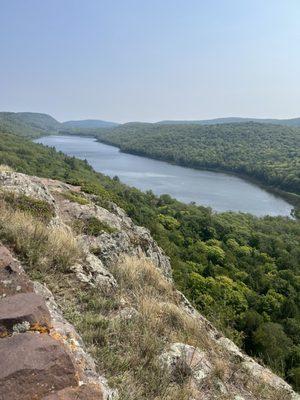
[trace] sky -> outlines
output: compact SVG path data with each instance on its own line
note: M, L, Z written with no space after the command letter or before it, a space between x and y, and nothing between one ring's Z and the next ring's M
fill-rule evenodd
M234 116L287 118L300 116L300 0L78 0L0 0L0 111L28 111L48 113L60 120L95 118L119 122L135 121L186 120Z

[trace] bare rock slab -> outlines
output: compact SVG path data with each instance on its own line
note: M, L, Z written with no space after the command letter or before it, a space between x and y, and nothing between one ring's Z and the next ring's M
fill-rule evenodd
M43 398L42 400L104 400L102 389L97 385L92 384L83 385L75 388L70 387L51 394Z
M51 316L44 300L41 296L34 293L22 293L4 298L0 301L0 332L12 332L14 325L26 322L31 326L35 325L43 327L50 328Z
M40 399L55 390L57 391L68 387L77 385L76 371L70 357L62 344L46 334L41 334L28 332L26 333L14 335L0 340L0 400L27 400Z
M4 246L0 245L0 298L19 293L24 292L32 292L33 288L32 284L26 275L23 269L19 263L15 260L9 250Z

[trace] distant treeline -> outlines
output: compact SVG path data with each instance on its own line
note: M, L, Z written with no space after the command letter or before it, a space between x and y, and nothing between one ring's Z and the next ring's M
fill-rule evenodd
M267 185L300 195L300 128L247 122L243 123L208 125L175 125L143 124L136 123L130 124L125 124L113 129L99 131L95 134L100 141L118 146L122 151L146 156L167 161L181 165L196 168L202 168L232 172L251 177Z

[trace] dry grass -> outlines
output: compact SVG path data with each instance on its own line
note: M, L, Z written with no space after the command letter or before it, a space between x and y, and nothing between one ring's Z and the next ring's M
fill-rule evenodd
M145 259L126 257L112 271L119 285L119 289L113 299L100 296L98 290L90 290L80 296L76 311L72 311L71 318L81 333L100 369L109 380L111 385L118 388L121 400L170 400L175 398L179 400L187 400L191 394L188 375L185 379L174 382L174 376L167 371L160 361L160 356L172 342L182 342L192 344L198 347L209 346L207 342L207 334L201 328L195 319L189 316L180 306L178 296L174 288L150 262ZM124 301L126 306L134 307L137 312L130 319L114 318L117 311L124 307Z
M55 269L66 271L70 266L83 257L83 252L79 247L71 231L58 227L50 227L30 214L14 209L2 201L0 204L0 240L7 244L32 268L38 268L44 272Z
M0 173L5 172L14 172L14 170L9 166L2 164L0 164Z

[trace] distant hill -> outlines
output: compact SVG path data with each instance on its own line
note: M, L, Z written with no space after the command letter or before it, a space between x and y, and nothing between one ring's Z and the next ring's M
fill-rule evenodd
M73 134L85 134L90 135L94 133L93 130L103 128L113 128L118 126L119 124L113 122L98 120L86 120L68 121L61 123L48 114L28 112L0 112L0 127L2 131L4 131L26 137L33 138L45 135L64 133Z
M264 119L254 118L232 117L228 117L226 118L220 118L204 120L166 120L157 122L157 124L165 124L169 125L178 124L185 124L183 125L192 124L208 125L221 124L239 123L244 122L253 122L271 124L291 126L300 126L300 118L286 119Z
M236 173L254 178L267 185L300 195L300 127L252 122L241 122L243 123L219 124L166 124L128 123L109 130L104 130L98 133L98 139L103 142L118 146L122 151L154 158L193 168L221 170Z
M118 123L107 121L91 119L86 119L88 120L81 120L67 121L62 123L61 125L63 129L66 128L77 128L90 129L101 128L114 127L119 125Z
M17 113L11 112L0 112L0 127L2 131L12 132L21 136L28 137L37 137L43 135L47 135L57 133L61 124L51 116L47 114L40 113L22 112Z

